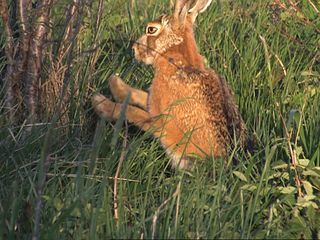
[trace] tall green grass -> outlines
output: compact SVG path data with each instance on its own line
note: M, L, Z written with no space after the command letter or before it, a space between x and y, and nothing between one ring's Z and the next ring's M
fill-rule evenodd
M117 72L132 86L147 89L153 79L152 69L134 62L130 46L144 31L144 24L163 12L168 12L169 1L136 1L134 6L123 0L106 2L101 22L96 21L97 2L94 0L93 8L84 10L83 23L75 43L72 62L69 68L71 83L80 83L79 92L71 102L69 108L70 123L60 127L53 122L38 124L29 132L25 132L26 125L14 126L1 118L0 141L0 239L29 239L34 231L36 208L40 188L41 192L40 221L40 239L159 238L320 238L319 194L320 186L320 37L316 30L319 26L319 17L306 1L302 1L302 11L314 25L305 26L303 19L284 11L276 13L266 1L214 1L209 10L198 17L196 35L201 53L206 57L208 65L224 76L233 88L242 114L252 135L256 137L256 152L249 154L236 148L226 163L219 159L210 159L198 165L192 173L171 170L168 158L156 139L132 126L128 126L128 138L124 125L119 129L114 129L115 124L102 122L93 112L88 99L88 92L97 91L109 96L108 77ZM121 154L124 158L118 181L118 221L114 217L114 177ZM296 153L298 165L292 167L292 157L288 143ZM299 175L303 196L298 196L298 188L294 178ZM57 24L61 18L62 10L57 7L55 12ZM55 38L62 36L58 23ZM0 70L4 68L5 62L1 56ZM123 142L127 140L127 147L123 149ZM5 41L0 37L2 47ZM313 2L320 9L319 3Z

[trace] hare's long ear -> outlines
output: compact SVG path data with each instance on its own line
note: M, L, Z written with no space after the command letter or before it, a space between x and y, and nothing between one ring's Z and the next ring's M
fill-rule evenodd
M195 2L189 10L188 12L190 15L192 19L192 22L194 22L198 14L203 12L208 8L212 1L213 0L197 0L192 2Z
M181 12L185 5L187 1L188 0L176 0L174 12L174 14L173 14L176 19L178 19Z
M187 15L190 8L190 0L176 0L175 8L174 13L173 15L175 19L179 21L180 23L185 21Z

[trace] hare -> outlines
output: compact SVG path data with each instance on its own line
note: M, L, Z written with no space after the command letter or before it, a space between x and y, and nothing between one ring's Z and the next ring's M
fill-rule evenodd
M92 96L92 103L96 112L102 117L111 121L118 119L122 108L122 103L130 91L129 104L126 109L126 120L146 131L151 131L155 137L159 138L167 153L170 157L172 166L181 169L192 169L197 155L204 160L207 156L226 157L228 153L228 149L235 139L244 146L247 138L246 127L235 102L233 94L226 81L213 70L205 67L204 58L199 54L194 36L193 28L196 17L207 9L212 0L176 0L174 11L172 15L162 15L155 20L147 24L146 31L144 35L134 43L133 48L136 60L153 65L155 75L148 93L131 87L125 83L117 76L111 76L109 83L111 92L118 104L99 94Z

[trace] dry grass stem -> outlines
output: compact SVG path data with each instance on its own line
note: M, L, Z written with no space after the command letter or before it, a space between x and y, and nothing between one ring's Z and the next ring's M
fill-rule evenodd
M125 135L124 137L122 149L120 155L119 161L116 172L114 178L114 198L113 196L114 204L114 218L118 226L119 221L118 204L118 181L122 165L124 161L128 148L128 125L126 120L125 122Z
M160 214L162 209L167 205L170 200L177 197L178 196L179 198L181 187L181 181L180 181L177 186L175 192L160 205L157 209L154 215L153 214L152 223L152 239L155 239L156 229L157 220Z
M50 177L54 177L58 176L62 177L75 178L77 177L77 174L60 174L50 173L45 174ZM124 181L140 183L142 181L132 179L122 178L117 178L117 179L113 177L109 177L107 178L111 180ZM89 179L95 179L101 181L105 178L103 176L89 175L85 175L82 177Z

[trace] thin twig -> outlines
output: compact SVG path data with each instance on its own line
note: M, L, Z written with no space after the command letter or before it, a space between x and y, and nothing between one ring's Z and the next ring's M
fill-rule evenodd
M13 51L14 47L13 38L13 32L11 28L9 18L9 13L8 15L9 10L7 5L6 0L0 0L0 15L2 19L4 25L6 36L6 46L5 50L6 52L6 56L8 59L9 64L13 64Z
M317 13L319 14L319 11L315 5L311 0L307 0L312 7L316 12Z
M156 228L157 220L162 209L163 208L167 205L170 200L178 196L179 196L181 187L181 180L178 184L176 189L175 192L160 205L155 212L152 219L152 239L155 239Z
M62 60L66 54L66 53L70 48L71 43L70 41L73 35L74 21L75 23L77 9L78 7L78 0L73 0L73 1L71 4L71 5L67 11L66 16L67 14L64 32L64 34L61 41L58 52L58 58L57 56L58 62L62 62Z
M119 216L118 209L118 181L121 169L123 163L127 152L128 144L128 125L126 120L125 122L125 134L123 142L122 150L120 156L119 161L116 172L114 178L114 217L117 224L118 225Z
M57 177L55 176L64 177L73 178L77 178L77 174L67 174L61 173L57 174L53 173L48 173L45 175L52 177ZM120 178L115 179L114 177L107 177L108 179L113 180L125 181L132 182L140 183L142 181L132 179ZM82 177L89 179L96 179L103 180L104 178L103 176L89 175L85 175Z
M32 33L32 37L30 40L30 57L28 57L27 73L25 81L26 91L25 102L28 112L29 116L29 120L31 123L35 122L37 110L38 84L42 67L42 53L44 41L47 31L47 26L51 9L52 0L43 0L39 5L37 13L36 12L37 18L36 23Z
M18 104L17 109L21 111L23 99L21 89L25 87L25 83L24 79L26 76L27 63L28 59L30 46L31 30L29 15L30 13L31 1L27 0L19 0L17 4L17 13L16 13L19 25L19 43L16 48L17 56L15 62L15 66L14 73L12 79L14 86L14 93L17 100L16 100ZM24 118L26 116L17 116Z
M287 75L287 71L283 63L277 54L274 54L275 57L278 61L283 71L285 77Z

